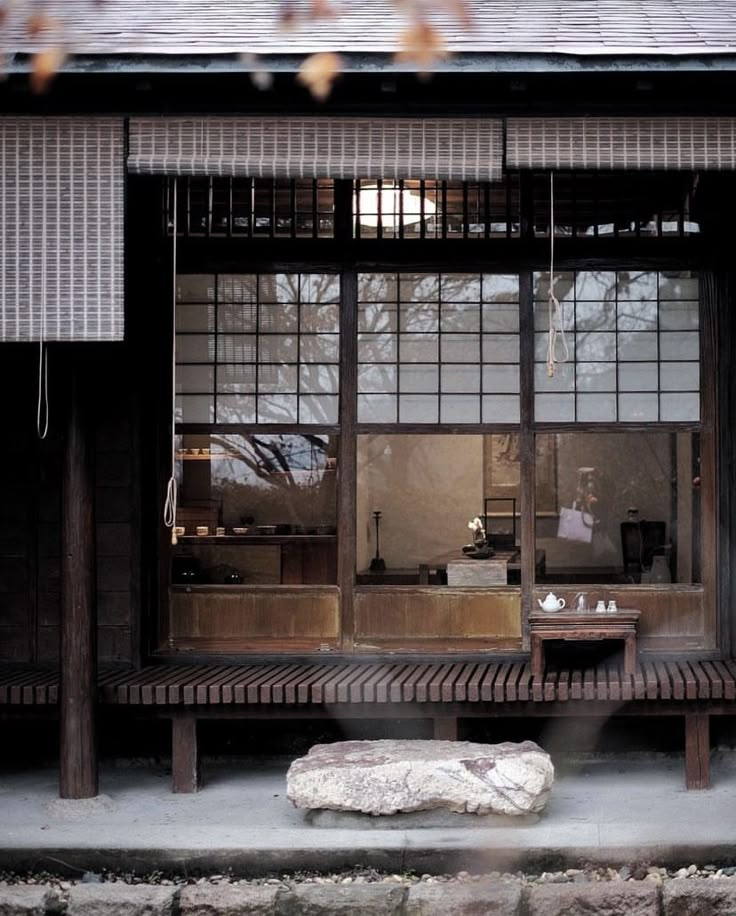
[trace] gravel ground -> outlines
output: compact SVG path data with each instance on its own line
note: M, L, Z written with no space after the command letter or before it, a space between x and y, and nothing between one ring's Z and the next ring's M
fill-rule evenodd
M107 883L141 884L169 886L234 884L256 886L265 885L278 887L287 890L305 884L349 885L354 884L392 884L406 886L421 884L458 884L479 882L483 880L508 881L521 881L523 885L644 881L660 884L666 879L685 880L699 878L732 878L736 886L736 867L720 867L714 863L698 868L695 864L677 869L642 864L638 866L616 868L594 867L536 874L524 872L471 874L465 871L449 874L387 874L358 866L348 871L324 874L308 872L298 872L244 879L228 874L214 874L206 876L191 876L168 874L158 871L142 874L105 872L99 873L85 872L76 879L71 879L46 871L19 873L0 871L0 884L21 885L49 885L66 891L78 883Z

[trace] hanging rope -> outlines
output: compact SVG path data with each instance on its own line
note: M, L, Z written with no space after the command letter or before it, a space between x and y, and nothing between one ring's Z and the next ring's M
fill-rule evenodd
M172 330L171 399L171 442L170 465L171 474L167 484L166 495L163 516L164 525L172 529L171 542L175 545L178 540L174 529L176 520L177 498L176 463L176 438L175 434L176 412L176 298L178 206L177 202L178 180L175 176L173 186L173 232L172 255Z
M46 343L47 325L46 278L46 259L47 255L46 246L47 242L46 235L46 187L44 182L42 189L42 197L43 213L41 223L42 230L41 251L41 330L39 347L37 418L36 416L38 438L44 440L47 436L49 428L48 371L48 355ZM43 175L46 176L46 157L45 126L42 141Z
M565 335L563 307L555 295L554 245L555 235L554 190L554 172L550 171L550 260L548 306L548 320L547 375L549 379L555 376L555 363L566 362L569 358L569 351ZM561 342L563 355L561 361L556 358L556 348L558 334Z

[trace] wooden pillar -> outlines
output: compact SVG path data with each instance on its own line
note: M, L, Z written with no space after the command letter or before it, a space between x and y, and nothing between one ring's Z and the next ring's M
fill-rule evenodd
M198 791L201 785L197 737L197 721L194 716L183 714L172 717L172 793L192 793Z
M705 713L687 713L685 717L686 743L686 789L706 789L710 787L710 744L709 715Z
M83 385L75 366L69 392L68 418L63 463L62 492L61 626L60 755L60 794L62 798L88 798L98 795L98 781L95 732L96 666L96 601L93 449L90 426L82 404Z

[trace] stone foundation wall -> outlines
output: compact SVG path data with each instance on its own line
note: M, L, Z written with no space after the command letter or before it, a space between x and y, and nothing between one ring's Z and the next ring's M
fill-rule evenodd
M622 881L527 885L518 880L481 880L471 882L403 885L382 883L347 885L299 883L286 888L282 885L231 883L177 886L131 885L120 882L79 884L65 886L0 884L0 914L7 916L114 916L237 916L252 914L259 916L445 916L477 916L481 913L502 916L696 916L725 916L736 912L736 880L725 878Z

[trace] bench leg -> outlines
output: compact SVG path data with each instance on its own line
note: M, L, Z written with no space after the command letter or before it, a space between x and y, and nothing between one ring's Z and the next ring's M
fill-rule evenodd
M439 740L456 741L458 737L457 717L447 717L445 718L434 718L433 723L434 739Z
M531 660L531 664L532 674L536 677L541 678L544 672L544 664L542 640L538 634L531 634L530 638Z
M193 716L173 716L172 721L172 793L192 793L198 791L200 784L199 764L197 738L197 719Z
M686 749L686 789L705 789L710 787L710 740L709 715L705 713L693 713L685 715Z

